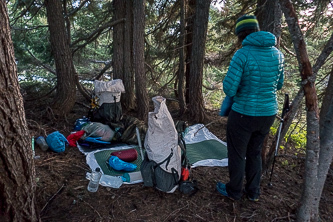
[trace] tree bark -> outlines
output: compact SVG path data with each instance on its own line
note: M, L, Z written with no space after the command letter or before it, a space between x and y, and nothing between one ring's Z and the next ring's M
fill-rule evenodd
M145 0L134 0L133 3L134 14L133 15L134 20L133 29L133 60L135 71L135 83L137 103L137 108L138 118L146 122L148 117L148 98L146 86L146 76L144 64L144 39L145 17Z
M189 93L190 74L190 70L192 58L191 59L192 53L193 32L194 23L194 19L196 7L196 0L188 0L186 6L186 24L185 28L186 30L186 34L185 38L186 46L185 51L186 55L185 64L186 62L185 69L185 99L187 105L189 102L189 97L190 91Z
M205 113L202 91L203 71L203 67L205 51L205 44L206 40L208 23L209 11L211 0L197 0L196 3L196 8L194 21L193 34L193 41L192 48L190 73L189 94L189 108L190 116L197 122L202 122L206 118Z
M333 119L332 121L333 113L333 67L330 74L330 75L328 84L325 93L320 113L320 152L319 156L318 177L318 184L324 185L318 187L318 194L319 198L322 194L322 191L327 177L328 171L332 162L333 154L333 136L332 138L333 132Z
M23 101L19 88L18 78L13 45L10 32L9 20L5 1L0 1L0 80L0 171L0 221L12 221L16 222L23 221L39 221L39 216L36 209L35 191L36 185L33 157L31 146L31 137L26 122Z
M181 5L180 8L180 29L179 50L179 62L178 83L178 90L179 110L179 116L182 116L186 110L185 93L184 86L185 88L185 49L184 51L185 43L185 0L180 0Z
M114 4L115 20L125 19L125 23L120 23L114 26L113 43L113 79L120 79L123 81L125 88L125 92L122 96L121 102L123 107L128 110L134 109L134 103L135 99L134 90L134 80L132 62L132 52L133 38L131 37L133 32L132 28L133 13L132 0L126 1L120 0L116 0L112 3Z
M278 48L280 44L281 31L281 27L282 13L280 5L278 0L258 0L257 3L257 7L256 14L259 24L260 30L267 31L272 33L276 36L277 40L277 46Z
M124 74L124 43L123 45L125 33L124 30L125 28L124 23L117 23L113 28L113 59L112 57L113 63L113 79L119 79L123 80ZM121 0L114 0L113 2L114 10L114 14L115 20L117 20L125 18L125 1Z
M56 115L62 116L68 114L72 109L75 103L76 99L76 94L75 71L72 55L70 48L70 41L68 38L69 34L66 33L65 20L62 13L62 5L61 1L55 0L46 0L45 2L47 14L47 19L49 26L51 47L55 62L57 77L57 86L56 95L53 102L52 106Z
M134 80L133 57L133 1L131 0L127 0L126 3L126 13L125 30L124 43L123 41L124 47L124 84L126 92L124 96L123 103L125 109L130 110L135 109L135 93L134 88L135 84Z

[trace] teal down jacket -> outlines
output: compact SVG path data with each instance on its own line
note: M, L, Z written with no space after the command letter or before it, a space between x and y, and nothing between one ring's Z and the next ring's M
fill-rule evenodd
M280 51L275 47L276 39L273 33L262 31L252 33L245 38L242 43L242 48L235 53L232 59L226 76L223 82L223 89L226 95L234 98L234 102L232 106L232 110L245 115L252 116L271 116L277 114L278 108L276 95L276 91L282 88L284 79L284 57L281 51Z

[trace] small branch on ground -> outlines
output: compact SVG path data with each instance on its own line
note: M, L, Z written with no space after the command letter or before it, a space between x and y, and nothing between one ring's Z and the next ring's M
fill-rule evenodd
M66 185L64 183L58 190L48 201L41 210L40 215L42 215L45 209L54 198L63 190Z

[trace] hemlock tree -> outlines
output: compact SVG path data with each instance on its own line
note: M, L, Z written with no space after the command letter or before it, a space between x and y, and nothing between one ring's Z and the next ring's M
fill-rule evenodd
M114 8L115 19L118 20L125 19L125 21L121 23L116 24L113 29L113 75L114 79L122 79L125 87L125 93L122 97L122 105L128 110L134 109L135 104L134 85L133 60L133 55L132 51L133 47L133 4L132 0L125 1L121 0L114 0L113 4Z
M75 70L73 60L72 53L70 49L70 33L66 32L65 20L63 16L62 9L62 2L57 0L46 0L45 2L47 13L47 19L49 27L50 35L50 40L52 49L52 53L54 57L56 69L57 80L56 95L54 99L52 106L56 115L64 115L69 113L72 109L75 103L76 99L76 93Z
M196 6L193 31L193 37L191 57L190 71L189 88L189 112L196 122L202 122L205 118L205 112L202 91L203 71L203 67L205 51L205 45L207 33L208 21L211 0L196 0Z
M34 222L39 220L39 216L36 209L35 192L35 175L30 136L26 121L22 97L20 93L13 45L11 37L8 15L5 1L0 1L0 221L30 221Z
M144 121L147 121L148 115L148 96L146 86L146 77L144 64L145 60L144 55L144 49L145 49L144 45L145 11L145 0L134 0L133 3L133 12L134 10L133 17L134 21L133 28L133 62L135 69L135 79L136 99L138 118Z
M179 61L178 82L178 90L179 110L179 116L182 116L186 110L185 91L185 48L184 50L185 44L185 0L180 0L180 5L181 3L180 10L180 27L179 48Z
M332 90L326 90L326 92L319 118L318 101L315 83L316 77L316 73L314 73L310 63L306 48L306 44L300 27L298 24L298 19L293 6L290 0L279 0L291 34L293 38L293 42L299 65L300 72L302 80L302 87L304 92L307 111L307 142L306 149L305 172L303 190L297 217L297 221L320 221L319 212L319 204L329 168L331 164L333 155L333 140L332 136L333 132L333 123L332 119L333 113L333 94ZM333 46L333 33L326 47L331 48L326 50L331 53ZM328 87L332 86L332 79L333 71L331 71Z

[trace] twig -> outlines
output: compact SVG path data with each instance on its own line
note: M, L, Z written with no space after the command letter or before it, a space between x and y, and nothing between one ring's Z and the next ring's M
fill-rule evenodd
M220 120L216 120L214 121L213 121L199 128L194 134L195 137L198 132L199 131L204 128Z
M63 184L58 190L48 201L43 207L41 210L40 215L41 215L47 206L55 197L57 195L62 191L65 186L65 184Z
M272 220L271 222L273 222L279 220L288 218L290 221L290 216L294 216L295 215L290 215L288 212L288 216L281 217L277 217Z
M183 209L188 207L188 205L187 205L183 206L183 207L176 210L169 214L168 217L165 218L164 221L167 221L168 218L173 215L177 213Z
M280 154L275 157L282 157L295 159L299 159L303 160L306 158L304 157L294 155Z
M86 204L97 213L100 218L102 219L102 217L98 211L92 206L87 202L83 200L82 201Z

